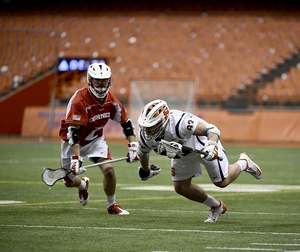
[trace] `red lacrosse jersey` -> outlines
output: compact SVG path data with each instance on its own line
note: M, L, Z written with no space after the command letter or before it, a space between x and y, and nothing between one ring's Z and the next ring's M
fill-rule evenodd
M81 146L83 146L89 143L94 140L94 139L103 135L103 127L105 126L109 119L111 119L121 124L125 123L128 119L128 115L122 104L120 102L114 95L109 92L103 102L99 101L90 91L88 87L86 87L76 91L69 101L66 113L64 117L61 121L61 127L59 133L60 138L65 141L68 141L67 135L69 124L74 124L81 125L79 132L79 142Z

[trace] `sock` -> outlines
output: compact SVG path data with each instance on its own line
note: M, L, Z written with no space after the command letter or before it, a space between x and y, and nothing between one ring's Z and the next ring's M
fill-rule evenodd
M107 196L106 194L107 204L109 206L110 206L114 204L115 202L115 195Z
M209 195L208 194L207 199L202 203L211 208L212 207L218 207L220 206L220 202L216 199L213 197Z
M86 186L86 182L83 180L81 180L81 184L78 186L76 187L80 190L84 190Z
M245 171L247 167L247 161L245 160L238 160L237 162L241 168L241 171Z

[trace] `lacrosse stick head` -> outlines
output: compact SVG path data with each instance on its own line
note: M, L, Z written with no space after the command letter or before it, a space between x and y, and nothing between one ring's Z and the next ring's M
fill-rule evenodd
M182 145L176 142L169 142L162 139L161 142L161 143L164 147L166 149L166 153L168 157L168 158L172 159L176 157L178 154L182 154Z
M61 168L58 169L44 168L44 170L42 174L42 179L45 184L49 186L53 186L57 181L64 178L68 173L65 169Z
M169 110L168 106L166 102L162 100L154 100L146 105L143 109L139 117L138 121L140 128L142 136L148 141L152 141L162 134L168 122L169 118Z

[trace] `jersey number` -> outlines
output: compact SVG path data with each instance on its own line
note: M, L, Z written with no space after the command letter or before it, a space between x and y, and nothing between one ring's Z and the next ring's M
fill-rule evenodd
M192 130L194 125L194 121L192 120L188 120L187 130L191 131Z
M96 132L101 130L103 127L102 125L101 127L97 127L87 136L85 140L87 141L91 141L95 139L96 137L97 139L97 134L95 134Z

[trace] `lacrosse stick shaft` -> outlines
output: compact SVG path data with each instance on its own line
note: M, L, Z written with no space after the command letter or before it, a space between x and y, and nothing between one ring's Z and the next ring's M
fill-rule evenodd
M44 170L42 174L42 179L45 184L49 186L53 186L57 181L66 177L72 171L62 168L54 169L48 168L44 168ZM125 160L129 157L124 157L115 159L111 160L108 160L101 162L85 166L83 167L86 169L94 167L100 165L116 162L124 160Z
M193 152L205 155L207 155L207 153L205 151L194 149L190 147L184 146L182 146L182 150L190 151ZM223 159L223 158L219 156L216 158L220 161L224 160Z
M106 164L111 163L112 163L128 159L128 157L123 157L119 158L110 160L105 160L107 161L100 162L93 164L82 167L86 169L91 168L97 166Z
M163 139L162 138L161 142L168 152L168 149L170 149L170 151L175 151L173 152L177 153L182 150L198 153L206 156L208 153L204 151L200 150L185 146L181 146L179 143L180 147L176 145L172 144L172 142L169 142ZM218 156L217 160L222 161L223 159L223 158Z

